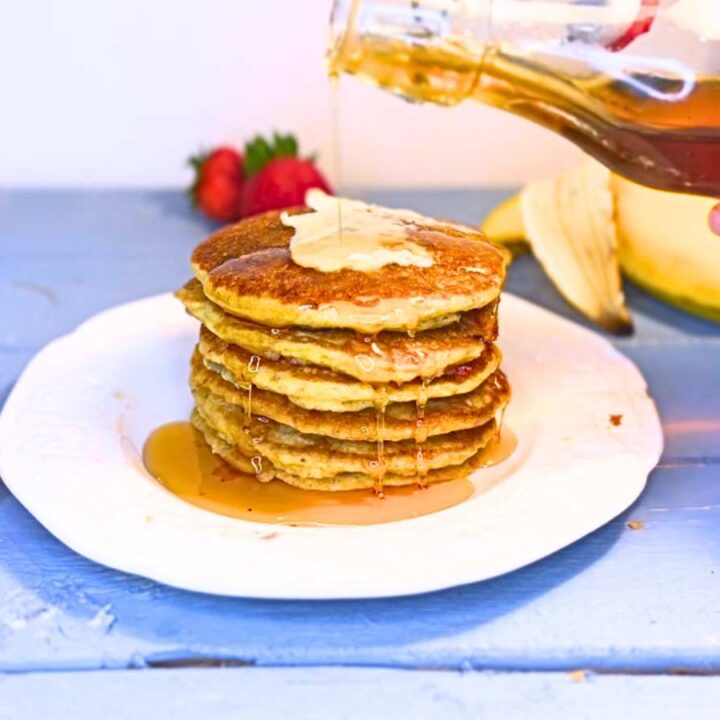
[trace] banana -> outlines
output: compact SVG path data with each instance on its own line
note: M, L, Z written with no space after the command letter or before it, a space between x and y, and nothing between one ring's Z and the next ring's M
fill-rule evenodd
M490 212L483 222L483 229L487 236L496 242L505 246L510 250L513 257L529 248L525 236L525 231L519 193L503 201Z
M483 226L489 237L515 251L526 242L562 295L588 318L613 332L628 332L632 326L622 292L620 271L659 298L705 318L720 321L720 240L707 226L707 216L715 200L649 189L613 174L588 157L577 167L558 177L528 184L521 193L505 201L488 215Z
M717 201L709 198L651 190L619 176L613 176L616 221L619 235L620 261L624 273L636 283L659 298L697 315L720 322L720 238L712 232L708 224L708 214Z

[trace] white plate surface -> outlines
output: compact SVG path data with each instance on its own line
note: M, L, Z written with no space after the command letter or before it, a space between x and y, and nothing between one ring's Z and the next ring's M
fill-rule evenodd
M145 474L138 456L147 435L160 424L188 417L191 403L187 382L189 360L198 327L171 295L163 295L118 307L95 316L73 333L50 344L34 358L16 385L0 417L0 474L20 502L52 533L77 552L99 563L178 587L218 594L270 598L356 598L414 594L482 580L517 569L572 543L617 516L639 496L663 449L659 418L639 370L600 336L507 293L501 302L501 347L514 395L505 420L520 439L511 459L482 473L483 484L495 477L503 482L457 506L422 518L366 527L297 528L259 524L217 515L182 502ZM609 421L615 413L623 416L619 428Z

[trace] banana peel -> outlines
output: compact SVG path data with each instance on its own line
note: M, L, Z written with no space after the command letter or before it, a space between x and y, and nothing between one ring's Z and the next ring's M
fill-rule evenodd
M492 240L515 247L524 239L528 242L535 256L551 280L567 300L582 313L610 332L626 334L632 331L632 322L624 300L619 267L617 235L613 221L613 204L610 172L594 160L588 159L580 165L558 177L531 183L517 196L506 201L491 214L482 226Z
M581 165L558 177L529 184L520 194L506 200L488 215L483 226L490 239L506 246L514 253L525 244L529 245L551 280L566 299L587 317L612 332L627 333L632 327L622 291L620 271L657 297L678 307L711 320L720 321L720 240L707 226L707 216L715 200L653 190L613 174L589 157Z

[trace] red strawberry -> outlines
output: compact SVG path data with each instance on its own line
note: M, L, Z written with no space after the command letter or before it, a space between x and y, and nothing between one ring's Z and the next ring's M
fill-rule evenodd
M240 219L240 207L242 184L225 174L216 173L200 180L195 189L196 205L209 218L222 222L231 222Z
M259 136L245 146L245 167L247 178L242 194L241 203L242 216L245 217L273 209L279 209L303 204L306 191L311 188L319 188L328 193L332 193L330 186L311 158L304 159L297 156L298 152L297 142L294 137L274 134L272 144Z
M228 147L220 147L213 151L205 157L201 170L202 175L211 175L216 173L225 174L231 177L243 180L243 170L244 160L242 154L238 153L234 148Z
M228 222L240 219L240 200L244 183L243 156L230 147L221 147L208 154L190 158L190 164L195 168L196 174L195 180L189 192L194 206L199 208L207 216L217 221Z
M243 217L245 217L273 209L280 209L304 204L305 192L311 188L319 188L328 193L333 193L324 177L310 160L288 157L271 160L258 174L248 179L242 194L241 209Z

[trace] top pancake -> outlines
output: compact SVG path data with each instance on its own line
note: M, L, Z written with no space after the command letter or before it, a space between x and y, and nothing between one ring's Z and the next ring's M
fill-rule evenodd
M434 264L429 267L386 265L378 270L366 272L345 269L333 272L323 272L294 263L288 246L295 230L282 224L279 211L270 211L219 230L199 245L192 254L192 267L208 298L231 314L273 327L300 326L319 328L348 328L369 334L387 330L413 331L438 327L457 320L459 313L487 305L499 296L505 274L506 252L490 243L481 232L464 226L414 219L406 224L407 239L425 249L433 258ZM307 212L306 208L294 208L291 214Z

